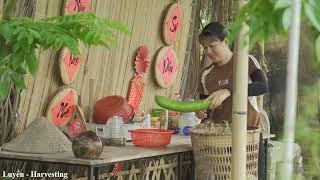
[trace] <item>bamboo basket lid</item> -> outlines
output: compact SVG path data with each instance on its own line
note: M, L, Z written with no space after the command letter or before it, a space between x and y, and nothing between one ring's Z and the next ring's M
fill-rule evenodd
M173 84L176 78L178 70L178 60L176 54L171 46L165 46L160 49L157 55L156 60L154 66L155 77L157 82L159 86L163 88L167 88Z
M59 152L72 151L71 147L72 147L71 141L67 137L50 121L44 117L40 117L35 120L20 134L14 139L8 143L7 143L2 146L2 150L14 152L29 153L55 153Z
M80 69L81 63L80 55L76 56L76 57L72 55L70 50L66 48L62 48L62 49L60 52L59 61L59 65L60 73L62 81L65 85L69 85L73 83Z
M73 88L67 87L63 87L52 99L47 109L46 116L50 121L54 122L55 126L61 127L67 124L72 118L76 110L75 105L79 104L78 103L78 95L77 91Z
M176 38L177 33L180 31L181 27L181 21L182 23L181 16L181 12L178 3L173 3L169 8L165 17L162 28L162 38L165 44L169 45L173 44Z

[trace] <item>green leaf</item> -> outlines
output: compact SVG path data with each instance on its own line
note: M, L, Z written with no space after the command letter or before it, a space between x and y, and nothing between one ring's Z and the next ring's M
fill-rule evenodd
M77 56L79 53L78 47L76 46L72 43L66 43L65 46L70 50L73 55Z
M15 69L19 66L24 62L24 53L21 51L14 53L11 59L10 64L13 70L14 69Z
M35 76L38 69L38 63L35 55L34 52L30 54L27 58L27 64L28 70L32 76Z
M319 62L320 64L320 36L319 34L315 42L315 49L317 62Z
M86 37L85 35L85 40L91 42L95 36L95 32L93 31L89 31L91 32L87 33Z
M274 8L275 10L280 9L282 9L290 7L292 3L292 0L278 0L275 5Z
M288 8L284 11L282 18L282 24L285 31L287 31L289 29L291 22L291 18L292 12L291 8L292 7Z
M5 39L9 39L11 37L12 33L9 23L0 23L0 33Z
M27 36L27 33L25 31L21 31L23 32L20 32L17 38L17 41L21 41L23 38Z
M30 34L36 39L40 39L41 38L40 34L36 31L31 29L29 29Z
M19 65L16 69L15 72L16 72L20 74L27 74L27 72L24 66L23 65Z
M3 79L5 80L1 80L0 83L0 98L4 98L8 96L9 90L9 83L8 79Z
M57 50L61 48L63 43L62 42L59 38L57 38L54 43L53 45L53 49Z
M317 12L315 10L312 6L307 3L304 4L305 12L306 14L309 19L314 27L319 31L320 31L320 14Z
M34 40L32 35L28 35L28 43L30 46L33 42L33 40Z
M14 74L13 73L10 77L13 82L18 89L25 89L26 87L25 83L21 75Z
M0 67L0 79L8 70L8 68L4 67Z

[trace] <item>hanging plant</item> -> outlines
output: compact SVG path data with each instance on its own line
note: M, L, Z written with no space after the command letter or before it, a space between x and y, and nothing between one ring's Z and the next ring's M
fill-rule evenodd
M72 15L53 17L47 17L38 21L34 21L33 19L24 17L10 17L5 16L0 22L0 95L0 99L5 97L8 95L10 82L13 82L16 88L21 89L26 87L23 77L24 75L29 74L35 76L38 69L38 60L35 51L36 49L45 50L51 48L58 51L62 46L69 49L74 56L78 55L79 51L78 46L79 42L82 42L87 45L100 45L108 48L115 43L115 39L112 33L115 30L123 32L127 32L126 27L120 23L98 17L91 13L78 13Z

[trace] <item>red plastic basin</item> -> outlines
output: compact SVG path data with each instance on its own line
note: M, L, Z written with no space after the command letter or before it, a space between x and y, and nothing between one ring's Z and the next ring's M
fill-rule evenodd
M171 140L171 136L174 131L170 130L152 129L135 129L133 130L129 130L130 133L131 131L131 138L134 145L144 147L157 147L164 146L169 144Z

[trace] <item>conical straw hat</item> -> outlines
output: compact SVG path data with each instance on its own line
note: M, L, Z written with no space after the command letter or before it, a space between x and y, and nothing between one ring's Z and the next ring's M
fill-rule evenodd
M35 120L20 134L14 139L8 143L7 143L2 146L2 150L15 152L32 153L52 153L63 152L72 150L72 145L70 141L51 121L44 117L42 117Z

